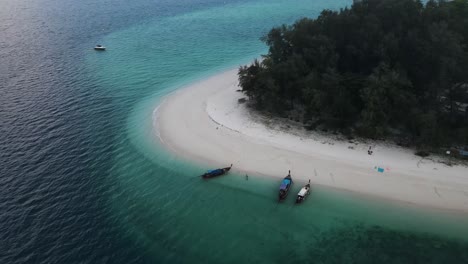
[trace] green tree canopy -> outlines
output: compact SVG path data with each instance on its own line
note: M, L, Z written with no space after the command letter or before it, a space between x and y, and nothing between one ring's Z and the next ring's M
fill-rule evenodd
M365 0L338 11L325 10L315 19L302 19L289 26L283 25L273 29L261 39L269 46L269 51L262 60L239 69L239 84L257 108L281 115L300 113L300 119L310 123L318 122L337 129L350 129L370 138L403 137L417 144L432 146L449 145L468 145L468 0L442 1L430 1L424 4L414 0Z

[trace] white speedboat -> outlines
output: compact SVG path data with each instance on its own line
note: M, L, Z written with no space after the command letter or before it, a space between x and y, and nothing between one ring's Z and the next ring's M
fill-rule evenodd
M105 47L101 45L97 45L93 48L96 50L102 51L106 50L106 47Z

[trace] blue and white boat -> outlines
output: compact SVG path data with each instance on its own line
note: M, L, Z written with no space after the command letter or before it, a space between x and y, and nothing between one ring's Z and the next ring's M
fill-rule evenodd
M293 182L289 171L287 176L282 180L279 191L279 201L283 201L287 196L291 186Z

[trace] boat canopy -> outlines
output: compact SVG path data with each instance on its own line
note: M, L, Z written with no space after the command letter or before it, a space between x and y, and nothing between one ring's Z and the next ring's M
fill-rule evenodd
M288 186L289 184L290 186L291 180L289 179L283 179L283 180L280 186L280 190L283 190L287 188Z
M298 194L300 196L305 196L307 193L308 189L304 187L303 187Z
M212 170L209 170L206 172L210 174L215 173L220 173L224 170L220 169L216 169Z

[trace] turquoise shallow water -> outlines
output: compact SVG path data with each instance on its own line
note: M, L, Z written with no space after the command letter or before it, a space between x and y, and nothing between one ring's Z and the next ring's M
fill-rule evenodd
M0 19L0 50L7 63L0 65L2 83L1 112L1 162L0 231L4 235L0 263L300 263L468 263L468 232L467 215L419 208L314 185L314 191L305 204L293 207L293 195L283 204L276 204L277 180L251 176L247 182L242 175L233 174L206 182L196 178L205 168L177 158L159 145L152 123L152 112L165 95L192 82L248 62L267 50L258 39L273 26L291 22L303 16L317 16L323 8L338 9L350 5L351 1L296 0L224 1L219 0L175 1L127 1L82 2L43 0L19 2L8 1ZM96 52L91 49L98 42L108 47L107 52ZM27 48L19 49L20 43L28 43ZM295 184L293 193L298 191L300 184Z

